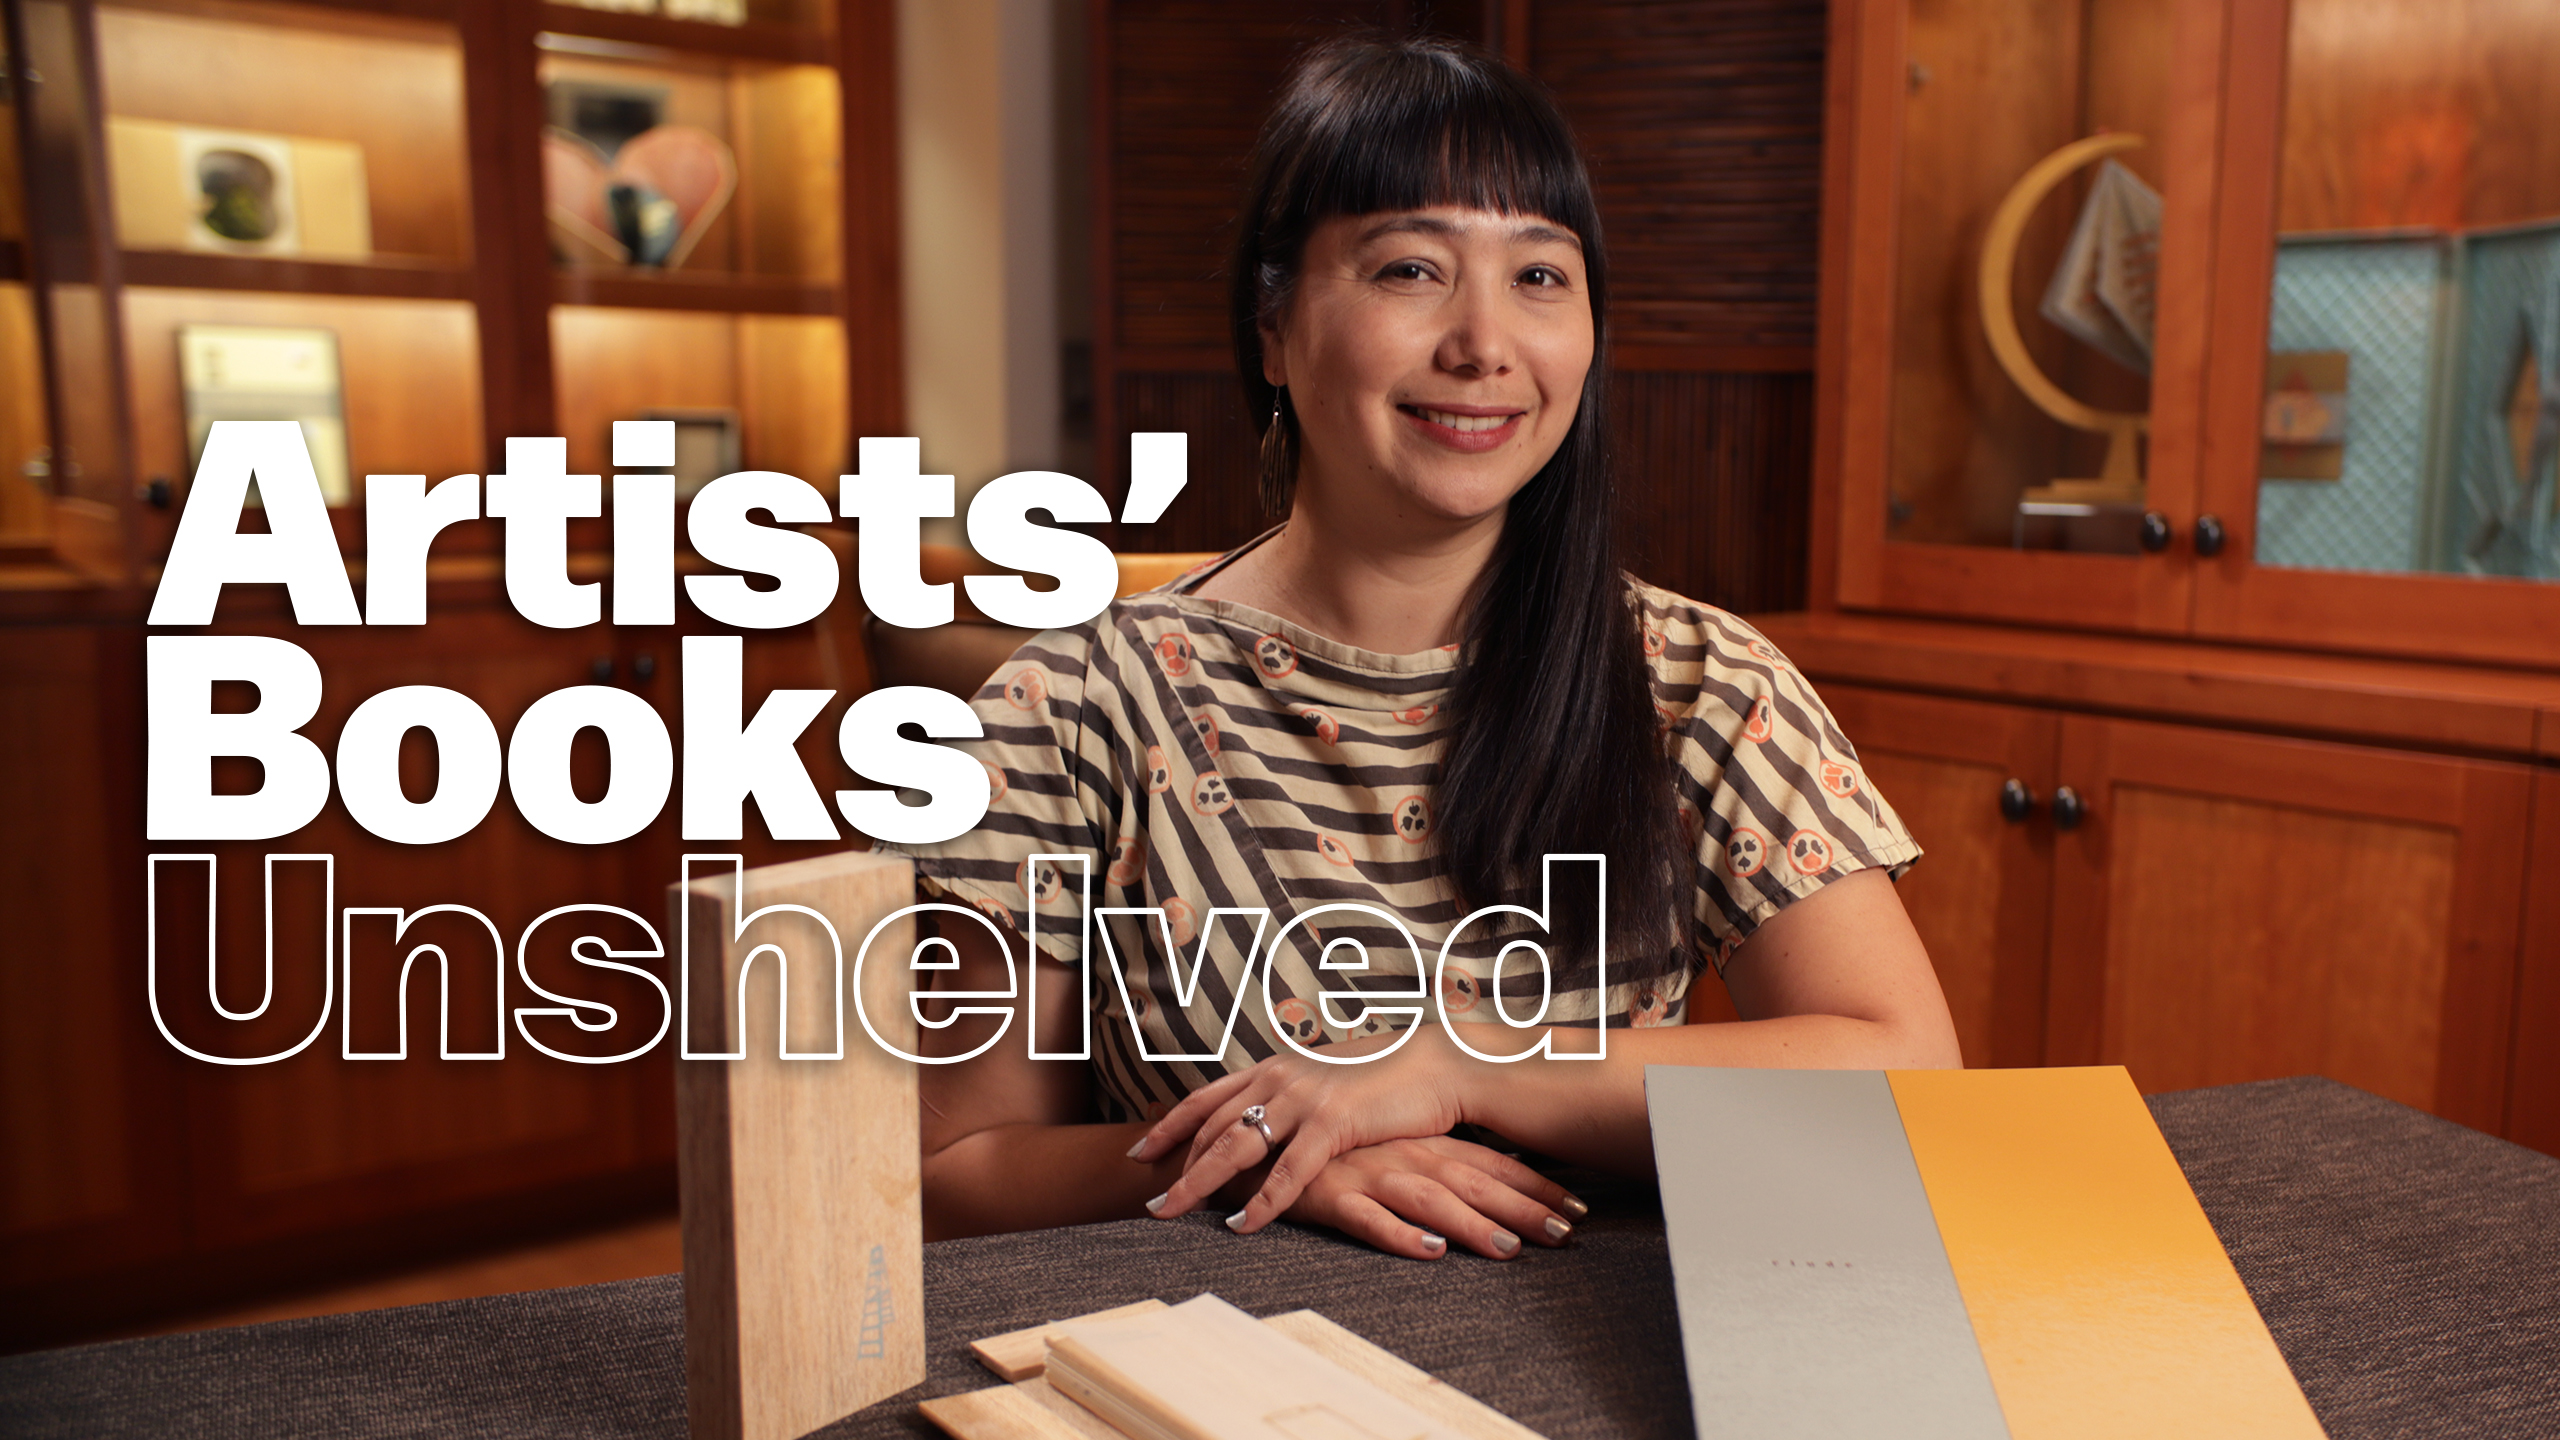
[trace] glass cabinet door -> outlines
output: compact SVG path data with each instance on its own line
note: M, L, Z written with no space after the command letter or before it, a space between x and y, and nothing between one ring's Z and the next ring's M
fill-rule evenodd
M2219 118L2212 86L2224 38L2219 0L1912 0L1853 5L1840 62L1856 67L1861 113L1833 170L1832 264L1847 267L1845 371L1834 397L1841 441L1841 597L1850 605L2162 631L2186 628L2191 566L2175 543L2192 515Z
M2233 299L2255 323L2254 385L2235 367L2221 393L2204 507L2229 537L2225 555L2199 573L2198 626L2205 632L2467 658L2560 664L2560 326L2560 6L2517 0L2295 0L2243 18L2282 65L2281 80L2233 86L2233 124L2266 134L2254 175L2233 174L2233 195L2254 203L2252 243L2231 276Z

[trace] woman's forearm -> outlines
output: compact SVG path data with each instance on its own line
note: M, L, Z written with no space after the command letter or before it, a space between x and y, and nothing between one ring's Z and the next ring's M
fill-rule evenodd
M1768 1068L1935 1068L1956 1065L1959 1059L1935 1032L1908 1033L1887 1023L1830 1015L1796 1015L1757 1021L1608 1031L1606 1057L1597 1060L1535 1059L1500 1066L1461 1058L1477 1075L1467 1089L1469 1119L1530 1150L1570 1162L1619 1173L1650 1174L1654 1166L1644 1087L1644 1067L1650 1064ZM1559 1049L1588 1046L1592 1031L1558 1032Z
M925 1235L928 1240L1143 1217L1145 1201L1164 1191L1181 1172L1183 1151L1149 1166L1133 1163L1127 1149L1148 1129L1144 1121L1121 1124L1003 1124L970 1133L923 1157L922 1168Z

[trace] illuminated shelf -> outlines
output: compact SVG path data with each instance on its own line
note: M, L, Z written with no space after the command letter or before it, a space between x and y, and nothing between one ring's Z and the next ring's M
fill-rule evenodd
M554 271L553 300L560 304L783 315L828 315L837 312L837 290L832 284L782 277L675 271L564 269Z
M833 64L832 37L814 26L751 20L738 26L674 19L658 15L604 11L547 2L539 7L539 23L546 33L649 49L791 64Z

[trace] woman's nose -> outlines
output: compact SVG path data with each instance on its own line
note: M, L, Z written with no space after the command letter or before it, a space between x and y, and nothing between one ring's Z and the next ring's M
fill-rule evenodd
M1447 325L1436 358L1443 371L1470 377L1501 375L1513 367L1517 339L1511 332L1506 293L1501 287L1469 282L1456 287L1448 306Z

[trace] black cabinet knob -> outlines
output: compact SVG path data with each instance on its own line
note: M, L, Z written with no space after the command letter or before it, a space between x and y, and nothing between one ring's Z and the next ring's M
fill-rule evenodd
M2224 549L2227 539L2225 527L2216 515L2206 514L2198 517L2195 524L2193 538L2195 551L2200 557L2209 558L2216 556Z
M2145 552L2157 553L2166 549L2173 539L2174 531L2168 519L2159 512L2147 510L2142 517L2138 541Z
M2087 806L2077 791L2069 786L2057 787L2052 804L2052 814L2057 830L2066 831L2075 829L2087 818Z
M599 656L592 660L590 666L590 677L593 684L609 684L614 676L616 667L613 658L609 656Z
M1999 793L1999 808L2004 819L2012 823L2021 823L2029 818L2035 805L2035 796L2031 788L2019 779L2011 778L2005 781Z
M641 652L632 659L631 672L635 683L646 684L653 680L657 669L657 663L653 652Z

